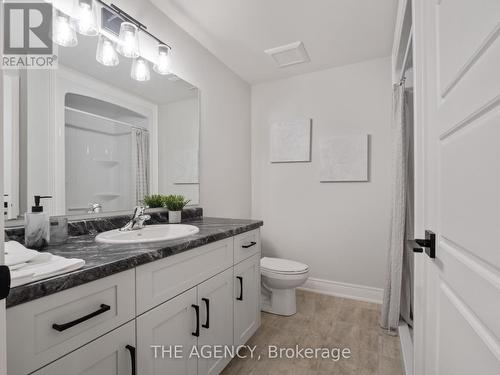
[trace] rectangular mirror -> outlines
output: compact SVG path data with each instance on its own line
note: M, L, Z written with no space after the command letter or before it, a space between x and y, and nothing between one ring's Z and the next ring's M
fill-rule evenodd
M4 70L4 216L6 220L18 220L32 207L34 195L53 196L42 201L45 211L52 215L83 215L93 210L105 213L129 212L149 194L182 194L194 204L199 204L199 90L189 83L172 74L162 75L155 73L149 61L150 80L138 81L131 78L134 60L118 55L118 66L104 66L95 59L99 38L78 35L78 45L74 47L58 47L58 68L53 70L37 69Z

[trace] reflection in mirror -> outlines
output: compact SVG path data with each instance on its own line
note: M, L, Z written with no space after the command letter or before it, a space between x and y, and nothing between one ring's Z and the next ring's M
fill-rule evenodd
M65 132L66 190L66 214L94 212L103 212L126 210L141 203L145 195L149 193L149 119L143 115L119 106L86 96L68 93L65 98Z
M54 198L43 201L44 210L51 215L79 215L93 213L129 212L135 205L140 204L146 194L182 194L194 204L199 204L198 158L199 154L199 93L197 88L174 75L158 75L152 68L150 81L139 82L131 78L132 60L119 55L118 66L104 66L96 60L98 37L79 36L77 47L59 47L59 68L52 70L4 70L4 189L5 197L4 215L7 220L19 219L33 206L33 195L49 195Z

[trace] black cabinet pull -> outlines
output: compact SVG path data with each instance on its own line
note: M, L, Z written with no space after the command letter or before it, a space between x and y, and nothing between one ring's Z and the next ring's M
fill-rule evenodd
M240 296L236 298L237 300L242 301L243 301L243 277L239 276L237 276L237 278L240 282Z
M199 337L200 333L200 325L199 306L194 304L192 304L192 306L195 310L196 316L196 328L195 332L192 332L192 335L196 337Z
M61 332L70 328L74 326L90 319L101 314L110 310L111 308L110 306L105 304L101 304L99 309L87 315L70 322L62 324L56 324L56 323L52 325L52 328L60 332Z
M11 279L10 270L8 266L4 265L0 265L0 300L2 300L8 297L10 291Z
M206 320L205 324L202 325L203 328L209 329L210 316L210 312L209 299L205 298L202 298L202 301L205 302L206 308Z
M253 241L251 242L250 243L246 245L242 245L242 248L249 248L256 245L257 243Z
M132 370L131 374L134 375L136 375L136 348L130 345L126 345L126 349L129 350L131 359L131 366Z

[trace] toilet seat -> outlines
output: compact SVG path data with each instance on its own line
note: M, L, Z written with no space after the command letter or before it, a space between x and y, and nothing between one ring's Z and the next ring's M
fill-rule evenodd
M309 272L309 267L302 263L285 259L279 258L263 257L260 263L262 271L266 273L281 275L301 275Z

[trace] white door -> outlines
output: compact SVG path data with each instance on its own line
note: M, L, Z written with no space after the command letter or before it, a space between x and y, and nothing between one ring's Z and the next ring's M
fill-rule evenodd
M200 336L198 340L198 345L201 354L204 346L226 346L231 347L233 344L233 269L231 268L219 274L204 282L198 286L198 304L200 307L200 323L201 327ZM204 354L198 361L198 375L213 374L219 374L232 358L229 357L225 358L222 356L210 356L213 358L205 358Z
M132 365L135 361L135 331L134 322L130 322L125 325L109 333L37 371L32 374L35 375L131 375L135 373L132 368Z
M189 357L192 347L197 345L197 338L194 334L197 329L197 319L195 307L197 302L196 288L192 288L169 301L145 313L137 318L137 354L138 374L145 375L162 375L166 374L187 375L197 375L197 357ZM176 345L182 353L175 354ZM153 346L159 346L156 350Z
M260 325L260 254L257 254L234 266L234 345L236 346L245 344L248 340L256 331Z
M425 306L416 298L415 313L424 313L422 325L415 326L416 373L428 375L500 375L500 247L497 236L500 227L500 0L427 0L414 2L414 12L417 128L424 132L423 147L420 157L425 166L423 212L425 227L437 234L436 258L432 259L425 254L418 255L424 262L423 270L415 284L425 281L422 292L425 296Z

